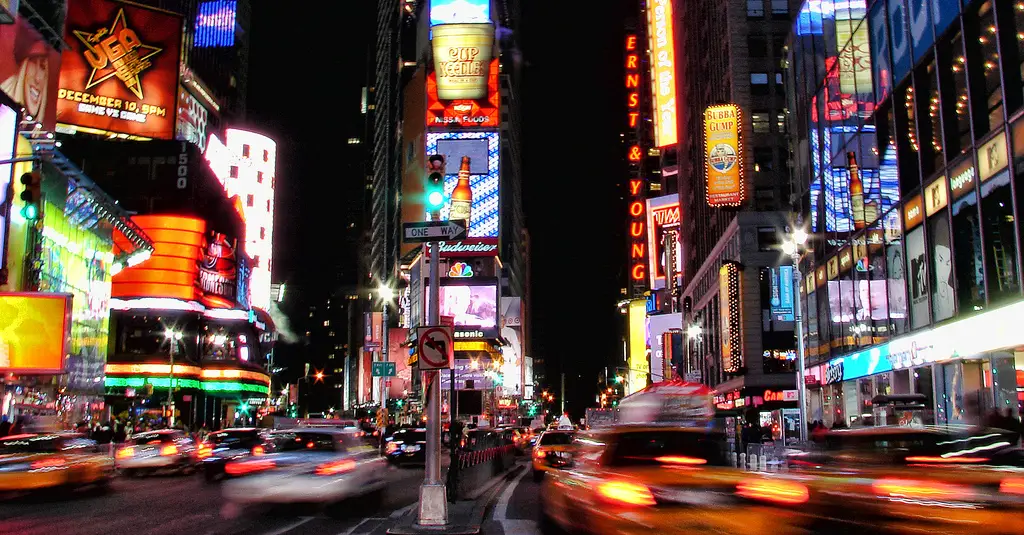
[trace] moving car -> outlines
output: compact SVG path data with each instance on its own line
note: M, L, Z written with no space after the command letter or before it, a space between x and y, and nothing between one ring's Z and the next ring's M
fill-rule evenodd
M114 464L109 455L100 452L95 441L86 438L82 435L67 433L31 433L7 436L0 439L0 492L17 491L29 491L59 488L70 488L94 484L102 489L108 486L114 474Z
M181 473L191 473L197 469L197 453L194 441L182 431L169 429L137 433L123 446L116 451L115 456L116 467L129 477L160 471L169 470Z
M426 438L426 428L406 428L399 429L390 437L386 439L385 454L388 461L396 465L407 463L417 463L421 464L425 462Z
M270 444L266 444L266 433L256 428L230 428L209 434L204 441L199 444L197 453L205 478L209 482L217 482L226 476L224 468L228 461L249 456L258 456L266 453Z
M532 461L532 473L534 481L540 481L545 472L566 467L572 463L572 445L576 433L565 431L545 431L539 438L533 450Z
M354 498L366 498L372 502L379 502L385 487L386 461L374 443L355 429L309 428L298 428L270 433L268 438L273 444L273 452L229 461L225 466L225 473L233 478L223 483L223 496L230 502L245 504L260 503L312 503L335 504Z
M575 456L561 470L549 471L541 487L541 515L544 531L598 534L701 533L760 533L778 535L804 534L803 525L807 522L796 510L808 500L806 488L787 480L731 467L723 450L724 434L700 427L652 426L639 425L614 427L579 435L575 440ZM541 446L551 432L541 436ZM556 435L561 443L566 435Z

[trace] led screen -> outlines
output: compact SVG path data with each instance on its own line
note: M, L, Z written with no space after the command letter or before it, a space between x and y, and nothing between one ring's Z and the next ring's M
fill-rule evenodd
M426 154L438 154L440 143L451 140L487 140L487 174L474 175L471 179L472 202L469 232L469 237L497 238L499 229L499 165L500 161L499 136L498 132L439 132L426 134ZM458 162L448 160L445 181L445 192L448 197L457 185ZM440 211L441 219L447 219L449 210L447 203ZM430 215L425 213L424 219L429 221Z
M57 373L63 370L68 347L71 300L70 295L34 293L30 294L7 293L0 295L0 372L31 373Z
M444 139L437 142L437 153L445 157L447 164L447 173L458 172L462 156L467 156L471 157L470 168L471 175L484 175L488 173L488 144L487 139Z
M459 286L444 286L440 288L440 315L453 318L453 322L456 327L469 327L485 329L494 329L497 324L497 294L495 286L457 285Z
M490 23L490 15L489 8L490 0L431 0L430 5L430 22L431 26L442 24L473 23Z
M207 47L224 47L233 46L235 34L234 29L237 10L237 0L216 0L203 2L199 6L195 24L195 46L200 48Z

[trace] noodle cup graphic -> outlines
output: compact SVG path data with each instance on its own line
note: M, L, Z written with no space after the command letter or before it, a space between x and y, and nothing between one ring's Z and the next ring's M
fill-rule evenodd
M437 85L438 100L477 99L487 98L487 84L494 37L494 27L490 24L445 24L432 27L432 44Z

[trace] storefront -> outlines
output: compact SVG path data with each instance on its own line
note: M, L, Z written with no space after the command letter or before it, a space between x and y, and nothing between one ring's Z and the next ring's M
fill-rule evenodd
M1024 316L1024 301L896 339L882 345L830 360L824 367L820 398L824 424L829 427L874 425L876 419L872 399L879 395L916 394L923 396L925 408L919 422L928 425L982 424L996 412L1019 419L1024 409L1024 329L1020 328L1019 319ZM810 368L806 378L812 377L814 368ZM808 406L815 407L813 397Z
M745 387L740 389L718 393L714 397L717 416L724 417L728 443L731 447L735 446L736 438L740 437L744 442L751 442L754 437L743 437L745 424L757 424L761 431L761 441L788 443L799 439L798 418L798 392L794 389L786 389L755 387Z

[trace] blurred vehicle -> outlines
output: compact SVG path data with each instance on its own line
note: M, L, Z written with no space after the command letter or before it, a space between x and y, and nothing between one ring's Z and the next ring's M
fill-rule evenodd
M541 434L546 430L542 427L539 427L532 430L529 442L530 448L534 447Z
M198 464L197 449L194 441L181 430L164 429L136 434L120 448L116 450L115 457L116 466L128 477L165 470L175 471L181 473L190 473L196 471Z
M267 453L273 446L266 441L266 432L255 428L229 428L209 434L198 446L197 455L206 480L210 482L215 482L227 477L223 467L231 460L249 456L258 456Z
M793 509L807 501L807 489L800 484L730 467L724 451L724 433L710 431L702 427L641 426L617 426L580 434L575 440L575 456L558 470L548 472L541 489L541 518L544 531L598 534L665 533L758 533L784 535L806 533L801 526L807 521ZM543 434L538 448L555 435L561 443L567 434Z
M545 431L540 437L533 450L532 459L532 473L534 481L540 481L545 472L570 466L572 459L572 446L575 434L567 431Z
M398 429L391 437L386 437L385 456L390 463L397 465L408 463L416 463L421 464L425 462L426 439L426 428L408 429Z
M1016 435L1005 430L970 428L965 426L931 427L882 426L829 431L818 448L788 455L789 475L803 478L810 489L809 513L820 519L821 529L829 529L832 525L851 526L870 533L931 533L974 535L1024 533L1024 454L1016 445Z
M524 452L527 441L525 437L519 429L510 427L499 429L505 443L513 446L518 454L522 454Z
M228 461L224 471L233 478L223 483L224 497L231 503L311 503L336 504L352 498L365 497L378 504L385 488L386 460L380 454L375 441L357 429L298 428L272 432L268 438L273 444L273 453Z
M64 433L15 434L0 438L0 492L17 491L28 491L59 488L70 488L88 485L96 485L103 488L108 486L114 474L114 462L108 453L101 453L96 442L78 434Z

